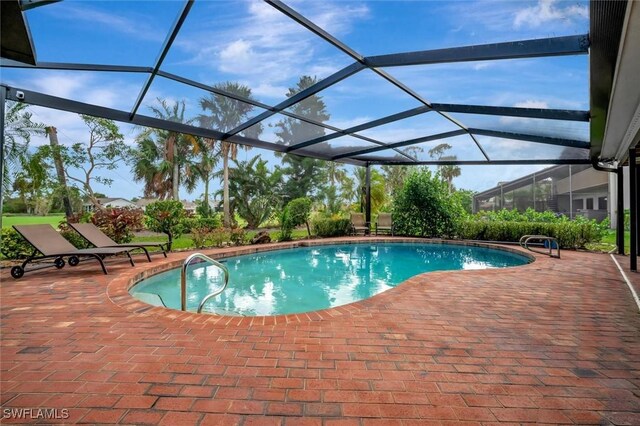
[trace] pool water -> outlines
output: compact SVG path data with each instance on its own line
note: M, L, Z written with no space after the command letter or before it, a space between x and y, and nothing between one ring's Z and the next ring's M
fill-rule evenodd
M228 258L223 261L230 271L229 285L221 295L209 300L202 311L221 314L250 316L273 315L307 312L338 306L368 298L398 285L409 278L418 274L431 271L497 268L521 265L529 262L528 257L501 250L460 245L426 244L378 243L366 244L332 245L280 250ZM130 289L132 295L153 304L160 304L160 298L168 308L180 309L180 268L152 276ZM219 268L203 263L191 264L187 272L187 309L193 312L205 296L220 288L223 280L223 273Z

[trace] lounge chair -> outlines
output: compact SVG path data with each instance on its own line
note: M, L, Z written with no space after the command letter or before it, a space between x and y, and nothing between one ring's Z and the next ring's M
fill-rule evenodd
M151 259L147 247L158 247L162 252L165 258L166 256L167 258L165 246L169 243L160 243L150 242L146 243L142 242L130 243L117 243L101 231L98 227L91 223L70 223L69 225L85 239L91 244L99 248L108 247L124 247L143 250L150 263Z
M27 258L20 266L14 266L11 270L12 277L16 279L21 278L24 274L26 265L34 261L53 258L55 267L59 269L63 268L65 264L63 257L67 256L69 265L74 266L78 265L81 257L91 257L95 259L99 262L104 274L108 274L104 263L103 258L107 256L112 256L120 254L126 254L132 266L135 266L130 253L131 248L104 248L78 249L71 244L50 225L46 224L40 224L38 225L14 225L13 228L35 249L32 255ZM40 252L43 256L36 256Z
M352 234L356 235L361 231L365 236L369 231L369 224L365 220L363 213L351 213L350 215Z
M387 213L379 213L376 223L376 234L377 236L379 231L389 232L393 237L394 233L394 228L391 214Z

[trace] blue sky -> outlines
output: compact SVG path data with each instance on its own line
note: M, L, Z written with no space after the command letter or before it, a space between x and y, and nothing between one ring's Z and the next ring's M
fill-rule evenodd
M503 1L289 1L290 6L360 53L370 55L588 33L588 8L586 2L540 0L507 2ZM285 93L303 74L325 77L351 63L352 59L262 1L205 1L197 0L161 69L208 84L235 80L250 87L257 100L274 105L285 99ZM182 6L182 1L65 1L27 11L39 61L47 61L152 66L167 33ZM588 64L586 56L560 57L389 68L385 70L431 102L550 108L588 109ZM147 75L2 69L2 83L108 107L130 110ZM418 102L367 69L321 93L331 115L329 124L345 128L417 106ZM529 120L459 114L456 118L472 127L486 127L588 138L588 125L544 120ZM362 134L388 143L452 130L450 122L432 113L363 132ZM508 179L531 172L541 167L465 166L461 176L453 182L459 187L480 191ZM491 158L543 158L560 155L561 148L484 137L482 141ZM189 116L199 114L198 99L207 93L157 77L142 105L154 103L156 97L186 101ZM80 120L72 114L33 107L35 119L58 128L62 144L85 140L87 134ZM114 180L113 188L97 188L109 196L140 197L142 185L133 182L127 165L109 174ZM447 141L460 160L481 159L481 155L467 135ZM354 138L341 138L325 145L338 149L370 146ZM260 153L273 164L280 162L271 153L255 149L239 154L242 160ZM121 128L130 144L141 130L124 124ZM272 127L266 125L261 139L276 142ZM192 194L181 191L187 200L201 196L200 187ZM421 159L433 144L425 144ZM139 113L150 114L144 105ZM265 124L279 120L275 116Z

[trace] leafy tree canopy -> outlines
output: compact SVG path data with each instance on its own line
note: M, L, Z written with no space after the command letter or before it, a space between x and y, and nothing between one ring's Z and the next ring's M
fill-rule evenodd
M459 198L450 196L447 183L442 180L439 174L432 174L426 167L410 173L402 190L395 200L393 207L393 219L397 234L430 237L450 237L454 235L458 223L465 214Z

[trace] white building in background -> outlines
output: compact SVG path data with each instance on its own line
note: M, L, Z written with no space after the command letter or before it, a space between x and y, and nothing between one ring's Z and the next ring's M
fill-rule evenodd
M108 207L115 208L126 208L124 207L133 208L137 208L138 206L130 201L123 198L98 198L99 203L106 208ZM91 203L83 203L83 212L92 212L95 210L95 206Z
M612 228L616 228L617 190L617 177L615 173L600 172L588 165L561 165L550 167L508 182L499 182L497 186L479 193L474 196L473 208L474 212L491 210L514 209L521 211L532 208L538 211L550 211L570 217L583 216L590 219L602 220L609 216ZM624 167L625 195L624 203L625 209L629 209L629 200L628 167Z

